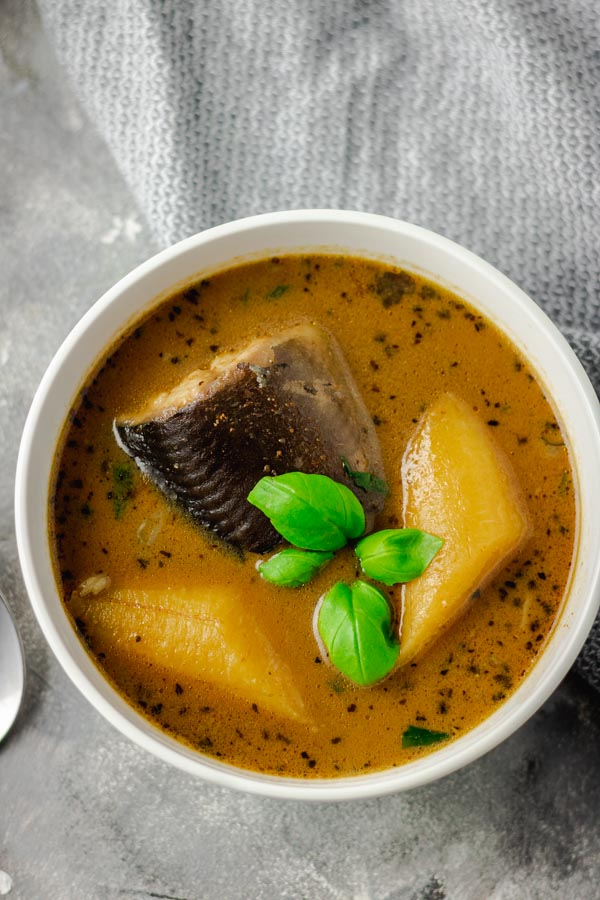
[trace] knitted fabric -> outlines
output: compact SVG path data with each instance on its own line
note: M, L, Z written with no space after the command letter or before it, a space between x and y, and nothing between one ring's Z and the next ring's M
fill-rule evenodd
M38 0L48 32L90 118L106 140L158 239L167 244L220 222L255 213L287 208L336 207L384 213L420 224L464 244L506 273L542 306L575 347L597 389L600 385L600 141L600 17L596 0L308 0L114 0ZM600 690L600 628L598 624L577 664L581 672Z

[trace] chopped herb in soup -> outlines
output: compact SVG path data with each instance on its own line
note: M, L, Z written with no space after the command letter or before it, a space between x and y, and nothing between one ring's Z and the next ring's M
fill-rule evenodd
M50 537L64 605L95 663L124 698L162 730L200 752L249 769L298 777L343 776L394 767L444 746L482 721L518 686L541 652L560 612L574 550L576 507L568 449L559 423L537 377L507 338L464 300L415 274L355 257L290 255L242 264L191 284L142 316L88 377L66 423L56 458L50 509Z

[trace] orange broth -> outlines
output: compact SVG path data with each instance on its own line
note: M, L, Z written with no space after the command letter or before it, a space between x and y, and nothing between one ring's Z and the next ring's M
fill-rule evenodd
M192 680L91 639L82 620L76 626L95 663L122 696L157 727L200 752L251 770L301 777L349 775L398 766L437 747L402 748L402 733L411 725L459 736L478 724L515 690L542 650L561 607L574 551L576 509L569 455L558 422L539 382L509 340L460 298L415 274L387 281L391 267L353 257L329 255L291 255L235 266L174 295L146 314L108 352L105 361L86 381L61 436L50 503L50 535L58 581L67 612L72 592L93 573L108 573L114 587L136 589L236 584L278 653L287 661L310 715L310 725L283 719L210 684ZM178 510L140 473L115 442L111 425L115 417L142 406L154 395L168 390L194 369L208 366L216 353L240 349L251 340L307 319L326 327L336 335L378 431L390 493L376 527L401 526L400 460L422 412L441 394L449 390L469 403L487 425L508 458L524 491L532 524L531 536L519 554L479 594L465 615L424 655L372 688L357 688L323 660L313 632L313 614L318 598L338 580L352 581L357 575L355 557L348 547L309 584L297 589L282 589L262 581L256 570L256 554L236 554ZM112 467L128 462L133 470L133 493L116 519ZM387 592L399 604L399 586Z

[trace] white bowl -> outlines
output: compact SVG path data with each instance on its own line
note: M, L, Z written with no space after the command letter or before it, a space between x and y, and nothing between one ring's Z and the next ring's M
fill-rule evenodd
M23 432L16 477L16 532L24 580L38 621L51 647L67 674L90 702L125 735L160 758L210 782L268 796L309 800L336 800L377 796L422 785L460 768L496 746L529 718L556 688L573 663L593 623L600 601L600 406L584 370L560 333L532 300L497 270L457 244L414 225L370 214L325 210L272 213L216 227L179 243L142 264L99 299L68 336L51 363L36 394ZM566 604L543 653L517 691L478 727L423 758L392 770L354 777L303 780L252 773L198 754L155 728L122 699L97 670L70 624L55 585L48 543L48 496L53 454L63 423L89 370L128 323L153 304L158 296L201 273L206 275L242 257L324 250L340 251L385 260L423 274L455 291L500 327L517 346L545 386L570 445L578 499L577 551Z

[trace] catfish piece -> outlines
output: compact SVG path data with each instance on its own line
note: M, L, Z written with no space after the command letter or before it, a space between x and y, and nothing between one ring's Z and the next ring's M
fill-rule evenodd
M234 545L255 552L265 552L282 541L264 514L248 503L246 497L261 477L295 471L326 475L352 489L365 509L368 529L384 501L382 494L358 488L342 469L342 456L353 470L384 477L380 448L371 417L363 402L337 341L327 330L305 322L272 336L255 340L240 352L216 356L208 370L195 370L169 392L153 398L147 407L135 415L115 422L114 431L120 445L156 485L199 523Z

